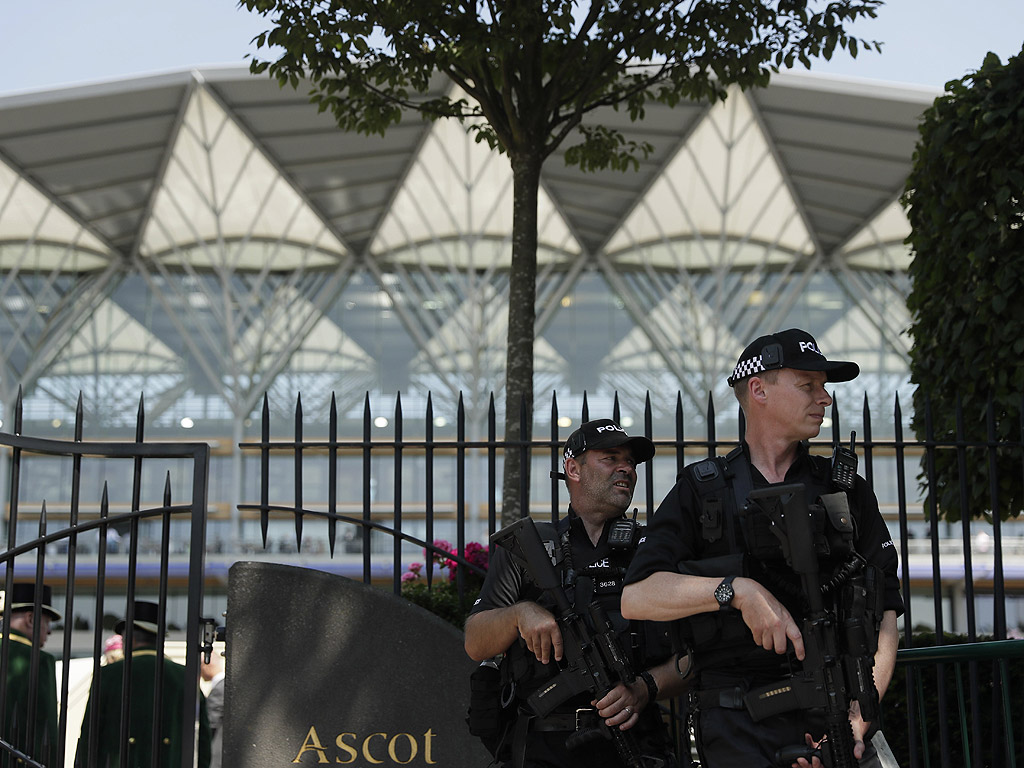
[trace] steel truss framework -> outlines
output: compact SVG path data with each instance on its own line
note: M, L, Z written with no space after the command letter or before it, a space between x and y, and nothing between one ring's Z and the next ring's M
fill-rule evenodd
M145 392L151 424L170 427L184 417L240 431L265 393L296 394L318 409L336 392L341 413L358 410L367 391L386 401L400 391L415 399L431 393L436 412L454 411L460 397L479 424L492 397L501 409L511 225L511 176L506 159L477 144L455 123L424 124L411 116L384 138L343 134L296 93L239 70L211 70L2 99L0 131L0 399L5 405L24 386L27 419L65 420L83 391L94 421L111 427L131 420L129 403ZM863 364L865 389L874 395L907 388L906 221L897 202L909 166L919 115L936 93L788 75L760 92L733 92L723 104L654 108L636 125L613 112L595 117L654 147L637 172L582 174L552 157L543 176L540 209L536 389L609 398L615 392L638 412L649 392L657 415L670 420L678 390L695 411L728 391L723 381L744 342L766 329L798 324L811 328L831 356L849 355Z

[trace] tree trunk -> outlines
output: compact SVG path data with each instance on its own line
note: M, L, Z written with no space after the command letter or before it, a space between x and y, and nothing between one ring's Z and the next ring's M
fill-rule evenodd
M503 490L501 522L505 526L529 514L530 458L530 442L532 438L534 348L536 304L537 244L537 206L542 156L538 153L517 153L510 156L514 185L512 255L509 282L508 333L507 344L505 438L507 446L504 456Z

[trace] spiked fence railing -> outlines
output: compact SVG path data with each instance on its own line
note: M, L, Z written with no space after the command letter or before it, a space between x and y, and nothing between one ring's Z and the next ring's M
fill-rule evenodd
M103 644L103 622L108 578L107 543L120 530L127 532L128 560L125 584L109 602L121 606L117 612L125 618L125 682L130 679L134 610L137 588L140 521L151 519L160 521L159 614L157 653L162 656L167 629L166 612L172 517L183 517L189 521L187 638L195 638L195 652L186 655L182 743L193 743L198 698L199 640L201 634L209 449L206 443L147 443L143 440L145 417L142 399L139 403L135 441L120 444L83 441L81 396L78 403L73 441L56 441L22 435L21 396L16 405L13 433L0 433L0 444L9 447L11 459L6 551L0 553L5 594L11 595L19 562L34 555L34 580L37 606L44 582L65 592L64 615L70 625L81 583L95 582L92 656L94 680L98 674ZM38 533L32 540L18 541L22 476L38 457L59 458L71 462L67 525L50 526L45 499L38 513ZM90 519L81 513L83 462L89 458L107 462L128 462L131 466L131 504L128 512L112 514L106 480L98 504L98 515ZM156 506L143 507L144 462L169 459L182 460L189 466L187 482L192 488L189 502L173 504L171 474L168 469ZM59 743L63 746L68 736L69 673L65 663L59 685ZM7 680L11 631L11 611L4 611L2 626L4 640L0 649L0 680ZM40 659L38 637L34 637L30 673L30 691L27 712L35 712L35 691ZM95 565L79 560L79 540L92 533L99 537ZM49 567L46 547L57 542L67 543L67 555L59 567ZM159 724L164 681L158 665L155 683L155 724ZM126 764L128 745L127 719L121 720L121 765ZM92 732L91 744L96 744L98 708L93 706L93 717L81 727ZM27 718L21 744L33 745L34 718ZM65 660L71 659L71 632L65 632L60 657ZM128 713L129 687L123 686L121 712ZM57 751L57 767L65 764L64 748ZM6 697L0 696L0 723L3 719ZM189 759L182 767L192 765L191 750L185 750ZM8 748L0 743L0 753Z

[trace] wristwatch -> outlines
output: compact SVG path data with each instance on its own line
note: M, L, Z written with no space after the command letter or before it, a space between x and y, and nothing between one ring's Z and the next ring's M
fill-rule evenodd
M725 610L731 608L731 602L735 595L732 585L734 576L726 576L715 589L714 594L715 598L719 605L720 610Z

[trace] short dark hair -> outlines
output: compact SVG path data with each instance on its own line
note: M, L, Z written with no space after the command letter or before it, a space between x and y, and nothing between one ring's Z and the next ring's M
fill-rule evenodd
M771 370L763 371L736 382L742 386L734 386L733 389L734 394L741 408L745 411L748 392L746 385L746 381L752 378L759 378L772 385L776 384L780 373L781 369L775 369Z

